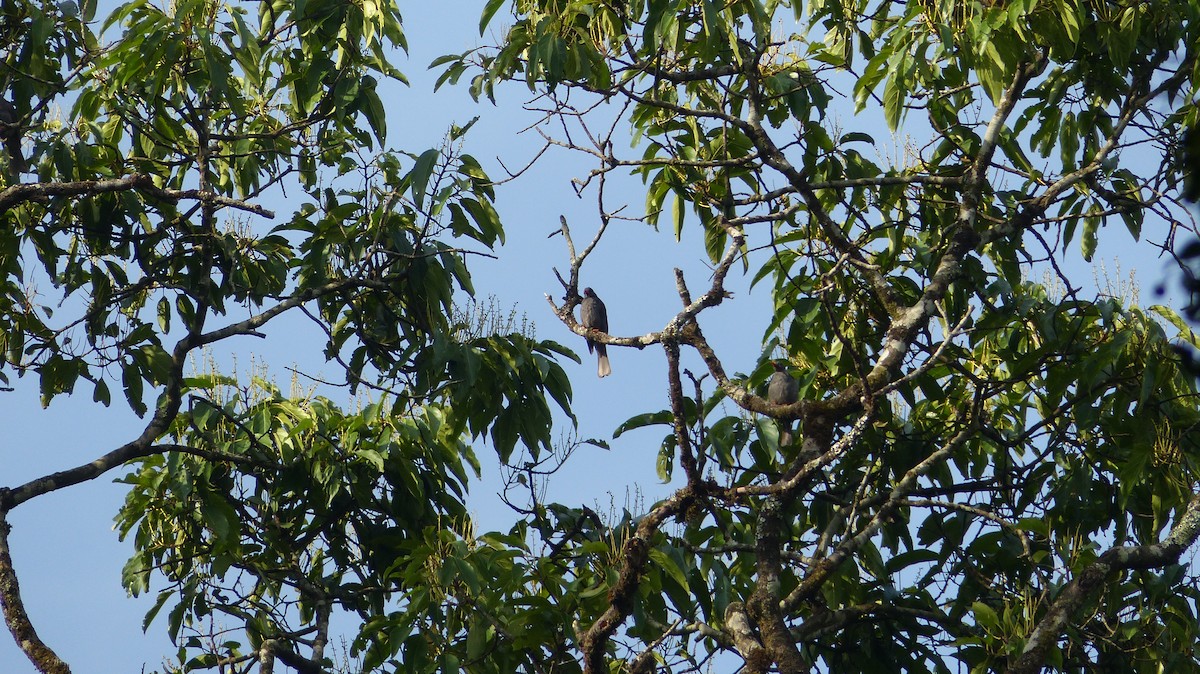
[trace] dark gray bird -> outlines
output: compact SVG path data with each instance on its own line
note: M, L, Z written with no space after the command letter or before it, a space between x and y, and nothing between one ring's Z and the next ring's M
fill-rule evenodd
M606 308L604 304L595 294L591 288L585 288L583 292L584 297L581 303L580 322L583 327L604 333L608 333L608 322ZM589 353L596 352L598 357L598 376L602 378L611 374L611 369L605 344L596 342L591 339L587 339Z
M18 174L25 173L28 167L22 154L21 144L22 138L22 130L20 124L20 117L14 105L6 99L0 98L0 138L8 155L11 169Z
M767 393L767 400L772 403L778 405L795 403L798 399L798 382L787 372L783 361L773 361L772 365L775 371L769 381ZM791 421L781 423L780 447L790 445L792 440Z

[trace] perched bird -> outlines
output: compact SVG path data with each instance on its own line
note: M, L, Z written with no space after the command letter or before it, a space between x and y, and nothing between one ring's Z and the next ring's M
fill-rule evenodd
M767 393L767 400L772 403L778 405L795 403L798 399L798 382L787 372L783 361L773 361L772 365L775 371L769 381ZM791 421L783 422L780 435L780 447L790 445L792 440Z
M604 304L595 294L591 288L585 288L581 305L580 322L584 328L604 333L608 333L608 324L606 308ZM598 356L598 377L604 377L612 373L605 344L596 342L591 339L587 339L589 353L596 352Z
M0 98L0 138L8 155L11 169L17 174L26 173L27 165L22 154L21 145L22 136L20 124L20 117L14 105L4 98Z

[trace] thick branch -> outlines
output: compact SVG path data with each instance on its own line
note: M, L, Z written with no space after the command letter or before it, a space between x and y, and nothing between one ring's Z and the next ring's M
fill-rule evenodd
M1098 560L1087 567L1066 586L1030 635L1021 654L1008 670L1008 674L1034 674L1042 669L1048 653L1082 605L1107 587L1106 581L1116 572L1135 569L1158 569L1177 563L1182 553L1200 537L1200 492L1192 497L1184 513L1163 542L1148 545L1115 547L1104 553Z
M782 562L781 558L784 506L792 500L786 492L768 496L758 517L755 548L757 574L755 588L747 607L752 618L758 623L764 646L782 674L793 674L805 670L804 661L786 623L779 601ZM748 661L749 672L766 672L768 662Z
M641 575L649 557L651 539L667 519L684 510L695 496L690 486L676 492L668 499L662 502L642 518L633 534L623 543L618 580L609 593L610 605L580 638L585 674L607 674L608 670L604 657L608 641L633 610Z
M194 338L190 336L180 341L176 346L168 385L152 418L138 438L88 463L32 480L13 490L0 490L0 508L7 510L40 495L96 478L106 472L131 460L151 455L163 451L153 446L154 441L163 435L176 417L180 408L183 366L187 355L193 347Z
M48 183L27 183L11 185L0 191L0 213L5 211L20 203L48 197L63 196L72 197L135 190L169 201L194 200L214 205L233 208L269 218L274 218L274 212L257 205L219 195L209 191L196 189L186 190L167 189L156 186L151 175L136 174L114 179Z
M173 351L171 373L159 404L151 420L138 438L88 463L32 480L10 491L0 489L0 508L9 509L39 495L93 479L129 461L178 448L174 446L157 447L153 443L164 434L177 415L180 407L183 370L187 356L193 349L237 335L251 334L277 315L321 296L362 284L358 279L344 279L297 293L258 315L207 333L189 335L177 343Z
M0 511L0 606L3 610L6 623L17 645L39 671L45 674L70 674L70 668L39 637L26 612L20 593L18 580L11 558L8 539L10 527L7 521L7 508Z
M689 484L697 484L701 479L697 467L697 461L693 451L686 414L680 372L680 350L677 342L672 341L664 343L664 347L668 369L668 388L673 420L673 427L679 452L680 462Z
M317 662L304 657L292 650L286 642L279 640L270 640L264 643L262 650L267 651L267 643L271 643L270 654L301 674L325 674L326 670Z

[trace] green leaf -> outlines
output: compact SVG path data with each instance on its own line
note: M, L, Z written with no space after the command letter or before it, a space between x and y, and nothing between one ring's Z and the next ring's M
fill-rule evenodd
M687 577L683 569L680 564L681 560L677 558L678 554L670 554L657 548L652 548L649 553L650 559L657 569L668 575L682 589L686 590L689 586Z
M1188 324L1175 310L1163 305L1151 305L1148 309L1161 317L1173 326L1178 330L1177 336L1187 341L1194 346L1200 346L1200 342L1195 333Z
M206 491L200 504L200 510L204 517L206 525L212 532L218 545L225 547L231 546L235 543L238 531L236 514L225 500L217 495Z
M375 467L378 471L383 472L385 467L385 461L382 454L376 450L364 448L355 449L355 455L365 459Z
M1084 217L1083 222L1084 226L1081 241L1081 250L1084 260L1090 262L1095 252L1098 242L1098 232L1101 220L1099 216L1099 208L1094 203L1089 209L1088 214Z
M43 407L48 406L51 400L56 396L63 393L71 393L80 374L80 362L73 360L69 360L58 355L53 355L39 369L41 389L41 399Z
M159 592L154 604L147 612L144 617L142 625L143 632L146 632L155 618L162 608L168 601L176 596L174 592L170 590L165 590Z
M161 331L165 333L170 331L171 305L169 301L166 297L161 297L157 304L157 312L158 324Z
M863 142L871 145L875 144L874 138L870 135L862 132L850 132L841 136L838 142L839 145L848 144L854 142Z
M436 149L428 149L417 158L410 173L412 187L411 193L418 208L422 207L427 196L426 191L438 158L440 157L440 151Z
M893 574L913 566L925 563L937 561L940 557L936 552L926 549L916 549L898 554L886 561L886 573Z
M142 593L148 591L150 570L143 555L138 554L131 557L122 568L121 577L122 584L131 596L137 597Z
M107 407L111 405L111 394L106 381L102 378L96 380L93 395L93 401L98 402Z
M632 417L621 424L614 430L613 435L614 439L631 430L656 425L672 425L674 418L672 413L668 410L658 412L642 414Z
M999 618L995 611L990 607L980 602L974 602L971 606L972 613L977 624L989 631L995 631L999 629Z
M147 408L143 400L143 384L141 368L132 360L122 366L122 381L123 389L127 402L132 410L140 417L145 415Z
M481 14L479 25L479 32L480 36L484 35L487 26L499 8L505 4L505 0L488 0Z
M903 113L907 95L907 89L899 74L893 71L892 75L886 82L883 95L883 105L884 117L889 129L893 131L898 129Z
M674 446L672 442L664 442L660 447L656 460L656 473L660 481L665 484L670 482L674 466Z
M676 191L672 203L672 218L673 230L678 241L681 237L682 233L686 206L683 196Z

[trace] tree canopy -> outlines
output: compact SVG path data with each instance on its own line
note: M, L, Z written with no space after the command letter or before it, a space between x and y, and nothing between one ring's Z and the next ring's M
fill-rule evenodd
M471 322L461 308L472 292L469 258L504 241L495 181L460 144L471 124L452 127L443 147L392 151L379 81L404 77L390 62L405 44L400 5L371 1L124 3L96 25L95 5L16 0L0 16L6 81L22 157L6 142L7 185L0 190L1 378L36 377L43 399L90 393L98 404L125 404L147 419L140 435L80 466L0 489L0 599L10 631L39 672L70 671L28 618L9 551L7 514L28 501L102 475L121 476L129 491L116 525L131 547L123 585L158 598L146 622L176 639L179 671L354 671L589 672L1198 671L1200 580L1183 555L1200 534L1200 406L1188 356L1200 341L1175 310L1085 288L1067 263L1092 259L1101 238L1134 239L1170 255L1195 223L1185 204L1185 138L1196 137L1200 2L1041 1L487 0L477 27L497 43L435 60L439 86L468 88L485 116L501 89L528 91L546 148L585 156L594 168L570 180L596 207L561 216L561 288L546 289L554 315L571 331L607 345L619 378L625 348L662 350L665 398L611 430L650 441L669 495L635 512L601 514L587 504L545 502L538 487L568 454L551 442L556 427L576 422L565 347L496 321ZM706 279L675 271L680 307L648 334L596 333L576 322L582 275L597 276L596 248L623 245L615 219L667 230L711 265ZM192 356L297 313L319 326L353 401L188 368ZM739 274L772 297L754 369L738 373L704 332L737 297L726 286ZM478 532L464 494L492 452L510 469L514 524L508 531ZM767 399L774 362L798 381L796 402ZM351 664L338 664L329 641L348 633ZM275 214L262 204L282 191L292 212Z

